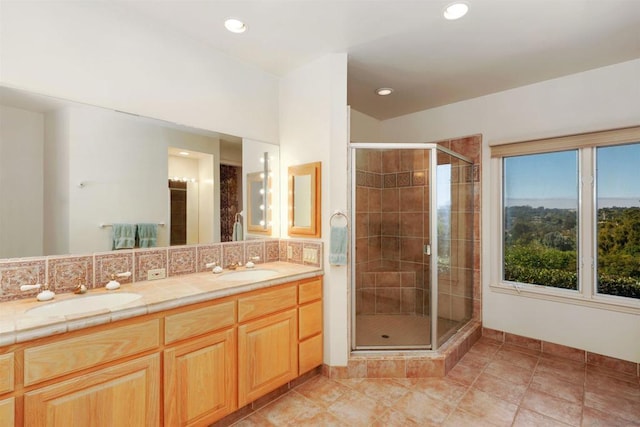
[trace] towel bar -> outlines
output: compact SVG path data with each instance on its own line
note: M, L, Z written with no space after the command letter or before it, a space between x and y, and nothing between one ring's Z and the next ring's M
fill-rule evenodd
M113 226L113 224L107 223L103 223L99 224L99 226L100 228L111 227ZM157 225L162 227L165 226L165 223L156 223Z
M336 211L331 215L329 223L330 223L330 226L333 226L333 221L335 217L343 217L347 222L347 226L348 224L348 219L347 215L340 211Z

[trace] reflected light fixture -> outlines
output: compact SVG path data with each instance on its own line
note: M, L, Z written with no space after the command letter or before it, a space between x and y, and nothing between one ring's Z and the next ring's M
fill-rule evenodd
M461 2L457 2L451 4L444 9L443 14L446 20L456 20L464 16L468 12L469 8L468 4Z
M375 91L377 95L382 96L386 96L391 94L394 90L391 88L379 88Z
M231 32L236 33L242 33L246 31L247 27L245 23L238 19L234 18L230 18L226 19L224 24L226 29Z
M188 152L184 151L180 151L179 154L183 156L188 156L191 154Z

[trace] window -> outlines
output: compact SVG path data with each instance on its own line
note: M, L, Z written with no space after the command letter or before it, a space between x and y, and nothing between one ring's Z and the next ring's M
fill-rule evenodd
M640 143L620 146L596 148L597 238L597 261L596 265L597 293L640 299Z
M578 238L577 220L578 212L578 167L577 150L508 157L503 158L503 279L509 281L578 290L578 266L577 262Z
M620 306L640 307L640 127L501 145L491 146L492 169L500 172L493 175L497 213L490 221L501 234L493 236L495 244L492 287L507 292L515 291L530 296L575 299L590 304L610 304Z

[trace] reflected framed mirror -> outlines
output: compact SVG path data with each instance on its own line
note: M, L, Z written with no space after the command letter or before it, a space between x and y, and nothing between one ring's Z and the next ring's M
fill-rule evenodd
M315 162L301 165L293 166L288 167L288 207L289 211L288 226L288 235L294 237L321 237L321 162Z

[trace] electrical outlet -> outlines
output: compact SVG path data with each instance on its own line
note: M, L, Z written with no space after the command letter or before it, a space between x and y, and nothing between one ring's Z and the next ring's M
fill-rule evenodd
M287 258L289 259L293 258L293 253L292 248L291 246L287 246Z
M303 260L307 262L313 263L317 263L317 262L318 254L317 256L318 251L316 249L310 248L304 248L303 251Z
M153 280L164 279L166 276L166 271L163 267L158 269L153 269L149 270L147 276L147 280Z

